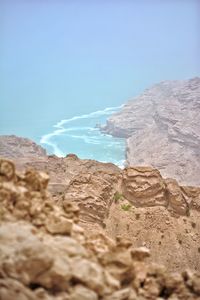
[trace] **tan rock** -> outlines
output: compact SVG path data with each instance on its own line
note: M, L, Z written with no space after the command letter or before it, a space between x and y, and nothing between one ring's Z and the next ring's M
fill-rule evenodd
M98 300L98 298L97 294L93 291L87 288L82 285L76 285L73 291L70 295L70 299L73 300Z
M150 250L148 248L144 247L138 247L140 248L136 248L132 250L131 251L131 255L134 260L137 260L142 261L146 258L150 256Z
M196 294L200 296L200 275L196 273L194 273L188 270L187 269L184 273L183 271L183 276L186 281L187 286L194 290Z
M8 181L12 179L15 175L15 168L14 164L10 161L8 160L4 160L0 159L0 180L1 182L1 177L6 178L7 181L8 179Z
M189 205L186 200L182 191L176 180L170 179L165 180L167 187L167 194L169 201L169 206L179 215L187 215L189 212Z
M39 191L39 192L45 189L46 189L47 185L48 185L49 177L46 173L42 172L38 172L37 174L34 170L27 170L25 174L25 178L24 179L28 187L33 191Z
M38 182L39 190L35 191L30 180L28 183L24 174L15 173L13 179L8 181L5 176L1 177L0 190L0 219L9 221L24 220L45 231L48 223L56 235L67 235L77 239L82 244L86 243L89 251L98 254L109 250L112 243L108 242L108 237L103 237L104 233L115 239L119 234L122 238L125 246L125 239L129 238L128 244L133 243L135 247L145 246L152 250L151 260L167 265L168 269L174 271L190 268L200 270L198 243L200 236L199 232L200 188L173 185L169 185L170 192L168 193L167 180L163 179L154 168L137 168L121 170L112 164L105 164L93 161L77 159L42 156L40 161L38 155L36 161L31 158L25 157L17 159L17 163L27 165L29 169L35 167L41 171L34 175L33 168L31 171L33 182ZM62 184L62 191L56 188L51 199L44 188L47 182L43 184L42 170L47 170L54 184ZM122 205L129 205L133 196L131 191L127 201L123 192L129 185L131 188L132 182L137 195L141 195L136 205L132 205L130 210L126 212L122 209ZM164 196L163 200L166 205L160 205L159 194L162 195L162 187L163 183ZM86 229L86 235L91 237L86 241L82 226ZM146 190L148 195L145 199L145 184L150 187ZM80 210L81 226L77 224ZM127 176L129 170L134 176ZM68 227L65 220L71 220ZM99 230L103 236L97 237ZM90 236L96 234L96 239ZM161 186L161 193L157 187ZM170 204L169 195L173 204ZM138 206L140 201L143 206ZM155 193L155 197L149 193ZM118 248L122 246L118 242ZM115 200L117 194L119 199ZM158 184L155 184L155 177ZM183 217L185 213L187 218ZM72 228L70 225L72 220Z
M70 182L66 190L63 203L63 207L67 209L68 202L73 202L77 204L80 208L80 218L85 221L98 223L102 226L104 220L106 216L110 206L113 200L114 190L114 184L117 184L117 176L112 173L110 174L106 172L104 174L97 172L92 174L88 173L84 173L76 175Z
M47 272L43 272L35 279L35 283L39 284L47 289L54 289L60 291L67 291L69 287L69 282L72 277L70 261L68 257L60 257L56 255L52 266Z
M63 203L63 207L66 214L67 218L71 219L75 222L77 223L79 220L80 209L79 208L77 204L72 202L64 201Z
M3 300L36 300L38 299L31 290L24 286L23 284L16 280L9 278L1 278L0 281L0 299Z
M105 298L105 300L124 300L129 299L131 289L130 291L130 288L126 288L115 292L111 295Z
M51 246L52 253L53 252L58 253L59 251L59 254L64 256L66 255L69 257L88 257L88 253L84 246L82 244L77 238L77 235L76 238L72 237L60 235L52 235L54 236L49 236L47 240L44 241L44 243L47 247Z
M100 294L103 294L104 286L104 276L102 268L96 263L85 259L81 259L77 258L72 261L72 276L74 280L80 282L84 284L89 288Z
M149 255L148 250L143 248L133 250L129 239L123 240L121 236L117 236L116 241L112 241L103 234L96 234L90 239L79 226L74 222L73 217L69 220L72 224L70 236L63 234L52 234L46 231L44 226L33 223L41 220L41 214L46 215L48 221L53 220L53 212L58 219L58 229L63 227L65 215L68 216L68 212L48 198L45 189L41 187L34 192L31 187L31 181L27 184L22 175L19 182L16 178L17 174L9 182L4 177L1 187L10 193L8 197L2 193L2 202L7 216L12 217L8 220L3 218L1 221L0 232L0 295L1 299L34 300L39 299L48 300L105 299L109 300L120 299L139 300L168 298L172 299L191 300L199 298L199 276L197 272L188 271L182 274L175 275L168 273L164 267L144 261L145 257ZM24 203L27 201L32 208L31 210L22 205L21 211L27 212L27 216L22 220L16 212L16 203ZM33 205L33 201L37 201L40 211ZM35 172L33 179L35 189L35 178L39 178ZM98 247L93 247L96 239ZM196 225L192 225L193 231ZM112 205L117 205L114 201ZM148 218L153 216L149 214Z
M66 234L70 235L72 230L72 226L73 224L71 220L59 215L52 215L54 214L50 215L50 219L47 222L45 226L48 232L49 232L52 234Z
M124 170L123 175L123 180L122 191L124 196L132 203L136 206L153 206L158 205L167 206L167 200L165 196L165 183L160 174L158 170L152 168L146 167L134 167L128 168Z

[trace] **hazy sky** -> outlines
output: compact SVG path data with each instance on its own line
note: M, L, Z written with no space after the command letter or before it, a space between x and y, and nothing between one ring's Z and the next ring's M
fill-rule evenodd
M1 104L0 115L1 131L11 133L13 126L20 132L27 122L38 130L51 122L53 124L60 119L106 107L120 104L152 84L166 79L184 79L200 75L200 65L198 60L200 28L199 29L200 7L198 0L148 0L144 1L108 0L81 1L71 0L60 1L30 0L23 1L13 0L0 0L0 100Z

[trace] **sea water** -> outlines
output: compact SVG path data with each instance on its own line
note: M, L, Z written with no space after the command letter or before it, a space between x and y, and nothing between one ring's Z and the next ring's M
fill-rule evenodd
M103 162L111 162L121 167L123 166L125 159L125 139L119 138L115 138L110 135L104 134L99 130L98 126L105 124L107 119L111 115L119 110L122 106L117 107L111 107L86 114L73 116L69 118L58 121L49 132L43 135L40 140L40 144L47 149L48 153L63 157L70 153L75 153L79 158L86 159L94 159Z

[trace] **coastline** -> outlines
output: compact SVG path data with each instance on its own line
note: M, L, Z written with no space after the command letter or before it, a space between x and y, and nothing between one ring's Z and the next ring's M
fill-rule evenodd
M176 178L181 184L198 186L200 183L200 162L199 158L200 136L199 124L200 106L200 78L196 77L188 80L174 81L163 81L147 89L140 95L125 104L120 111L110 116L105 125L101 127L101 131L114 137L121 138L125 138L126 142L125 151L125 165L130 166L140 165L145 166L149 165L158 169L164 177Z
M59 157L65 157L69 153L74 153L83 159L94 159L103 162L111 162L123 168L125 157L125 139L114 137L111 135L105 133L100 130L101 124L107 122L107 117L118 111L122 106L117 107L107 107L107 108L82 115L77 115L70 118L61 120L54 125L52 131L42 136L40 140L40 144L47 149L48 153L57 155Z

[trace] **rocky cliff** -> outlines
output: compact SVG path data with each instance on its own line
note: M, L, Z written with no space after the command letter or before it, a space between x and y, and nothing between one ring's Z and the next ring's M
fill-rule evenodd
M10 161L0 158L0 199L1 203L0 218L0 300L35 300L39 299L50 300L135 300L155 299L160 300L165 299L198 300L200 296L200 274L193 271L182 271L182 273L168 273L165 267L146 261L149 256L149 250L145 247L134 248L129 240L118 236L115 240L111 240L102 233L87 237L84 231L78 224L79 209L76 204L70 201L67 196L59 205L49 196L47 191L48 177L46 173L27 170L23 173L16 172L15 165ZM168 197L170 203L181 191L172 194L173 189L162 181L158 172L150 169L137 169L126 170L122 177L122 185L129 177L128 184L124 186L124 190L127 194L131 201L135 201L143 206L144 192L148 191L147 186L142 179L146 171L152 183L148 195L149 199L155 194L162 199L164 189L169 192ZM114 193L115 202L120 200L119 194ZM83 185L88 183L88 179L80 179ZM133 191L133 198L129 197ZM153 205L151 200L148 205ZM77 179L73 185L77 185Z
M61 218L63 210L68 210L71 202L80 208L80 223L86 230L87 235L98 232L105 233L111 238L115 238L119 235L128 238L138 247L145 246L151 250L151 261L165 264L168 270L174 271L189 268L200 271L200 250L199 246L200 236L200 189L196 187L183 186L173 179L164 179L156 168L148 167L130 167L123 170L110 163L102 163L91 160L80 160L74 153L62 158L46 155L31 157L19 157L14 159L19 170L30 170L25 173L33 182L34 176L33 168L41 172L41 179L46 186L44 171L50 175L50 182L48 186L48 191L57 207L61 207L57 220ZM16 212L13 207L13 202L8 199L4 207L10 207L6 212L6 216L22 215L30 223L30 217L25 207L33 206L31 210L35 216L35 223L39 222L41 227L46 227L40 218L47 219L45 211L45 196L43 200L44 210L37 211L38 201L36 196L32 199L20 206ZM2 156L7 157L12 151L9 147L15 147L14 143L8 146ZM20 146L23 152L23 139L15 137L14 141ZM54 212L50 210L52 221ZM5 138L0 136L0 143Z
M45 149L38 145L34 142L27 138L18 137L14 135L3 135L5 136L0 136L0 156L2 156L12 158L16 158L16 159L20 157L20 159L24 158L29 159L33 159L45 157L47 155Z
M183 184L192 185L200 185L200 153L199 155L200 144L200 78L197 77L190 80L180 81L164 81L144 91L144 93L126 104L121 111L113 115L107 122L106 126L102 127L103 131L118 137L125 137L127 140L127 148L126 153L128 165L149 165L159 169L161 173L164 177L173 177Z

